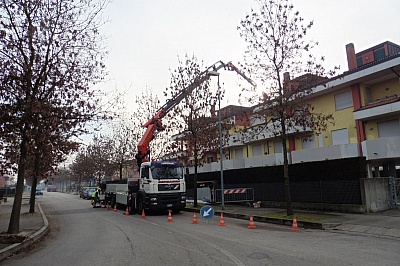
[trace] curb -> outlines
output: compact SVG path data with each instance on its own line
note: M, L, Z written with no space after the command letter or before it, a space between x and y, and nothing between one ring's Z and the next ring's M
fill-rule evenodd
M49 228L49 223L39 203L37 203L38 205L39 210L41 214L44 224L38 231L27 237L24 241L20 243L16 243L5 248L1 250L0 251L0 261L1 261L12 255L17 252L27 247L35 242L39 240L48 232Z
M277 224L281 225L292 226L292 220L281 219L264 217L255 215L251 215L253 216L253 220L259 222ZM319 223L309 222L297 221L298 225L298 227L301 227L305 229L326 229L326 225ZM224 217L234 218L239 219L248 220L250 219L250 215L231 213L227 212L215 211L215 214L219 214L223 213ZM199 213L199 210L195 209L187 208L182 209L185 211L191 212L195 212ZM328 226L329 229L332 226Z

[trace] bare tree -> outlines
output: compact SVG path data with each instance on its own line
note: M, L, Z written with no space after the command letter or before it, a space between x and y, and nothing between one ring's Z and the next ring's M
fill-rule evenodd
M112 165L117 165L119 169L119 179L122 180L123 176L123 167L128 163L132 163L136 150L137 136L130 120L123 119L125 120L114 123L113 127L113 131L110 136L111 152L111 156L110 160Z
M247 136L251 138L259 134L269 132L280 139L283 147L284 169L284 183L287 208L287 215L292 215L293 211L289 183L288 151L287 142L290 134L299 133L309 135L326 129L328 123L333 121L332 115L315 112L310 100L309 95L313 92L313 88L317 83L325 80L326 73L321 64L324 58L318 60L309 52L319 43L308 41L306 37L313 24L313 21L306 23L288 0L254 0L258 5L258 9L252 9L240 23L238 29L248 45L245 60L245 69L263 82L265 89L261 96L249 97L249 101L258 105L252 116L254 126L246 131ZM302 76L291 81L290 75ZM327 74L332 75L334 71Z
M0 132L0 137L4 142L19 146L18 159L18 176L16 188L16 194L9 224L8 233L14 234L19 232L19 218L22 200L23 186L27 161L34 134L33 129L40 128L43 122L50 128L49 133L54 135L69 132L68 136L74 136L86 131L84 127L86 121L94 118L97 113L95 112L98 101L91 86L104 77L103 51L99 29L102 23L100 14L108 0L73 0L69 1L55 0L34 1L22 0L0 0L0 65L0 119L1 123Z
M80 189L81 182L84 181L89 181L90 177L94 176L94 167L92 158L89 157L87 151L87 147L85 147L80 149L80 150L77 154L74 161L70 166L72 174L77 178L79 186L78 189Z
M134 131L135 139L135 145L137 145L147 129L142 126L150 119L155 115L161 106L160 102L160 98L156 95L153 92L150 88L146 88L141 94L135 98L135 103L136 107L134 111L131 116L131 120L133 124L132 130ZM162 157L166 153L166 148L170 140L171 135L173 131L171 127L169 119L164 119L163 122L164 130L160 132L157 132L157 136L151 141L150 145L151 157L158 158ZM136 147L135 149L136 153L137 151Z
M202 165L201 159L208 153L215 153L218 147L218 134L217 119L214 112L211 107L215 105L218 99L218 92L212 92L209 85L209 79L205 79L202 83L196 84L196 88L186 95L180 103L168 115L168 119L173 122L173 128L179 130L181 138L185 143L185 145L173 145L169 148L176 153L187 153L187 158L193 158L192 166L194 164L194 206L197 206L197 174L198 166ZM186 55L185 62L179 61L179 67L171 73L171 82L170 87L166 90L165 95L169 98L173 98L195 82L203 71L201 66L196 58Z
M104 177L111 176L115 172L116 168L111 166L111 160L113 152L112 153L113 147L113 140L109 136L103 135L95 135L93 138L92 143L89 144L87 148L87 156L91 159L93 167L93 171L94 177L98 179L99 185Z

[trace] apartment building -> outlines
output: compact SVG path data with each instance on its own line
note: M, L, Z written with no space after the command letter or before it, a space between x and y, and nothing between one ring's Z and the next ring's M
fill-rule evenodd
M289 134L287 145L289 149L288 157L291 164L306 162L358 157L366 157L368 168L368 177L390 176L397 177L400 165L400 46L388 41L355 54L354 44L345 45L348 62L348 71L327 81L313 88L311 104L315 107L316 112L333 114L335 123L328 126L326 131L320 133L310 132L312 137L302 137L298 134ZM272 133L267 131L252 139L243 139L241 134L233 132L223 149L223 170L280 165L283 164L282 143ZM219 156L215 156L216 161L210 161L199 168L199 172L217 171L220 169ZM232 110L234 106L228 106Z

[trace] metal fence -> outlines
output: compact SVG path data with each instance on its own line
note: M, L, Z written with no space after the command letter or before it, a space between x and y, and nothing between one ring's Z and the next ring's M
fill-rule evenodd
M224 202L250 202L254 201L254 189L252 188L231 188L229 189L224 189ZM221 189L216 189L215 192L215 201L216 203L220 203L222 202L221 193Z
M391 197L392 199L393 207L397 207L397 205L400 205L400 178L397 178L389 177L389 184Z
M2 187L1 189L0 187L0 192L3 192L1 193L0 194L2 194L2 197L7 197L14 196L15 194L16 188L14 187Z

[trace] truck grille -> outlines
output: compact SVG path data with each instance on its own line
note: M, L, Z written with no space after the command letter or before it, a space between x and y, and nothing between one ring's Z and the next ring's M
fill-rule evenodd
M180 184L159 184L158 186L158 190L161 191L179 191L180 189Z
M165 195L161 195L159 196L159 200L161 204L172 204L180 202L180 197L182 197L178 194L170 195L171 194L167 194Z

